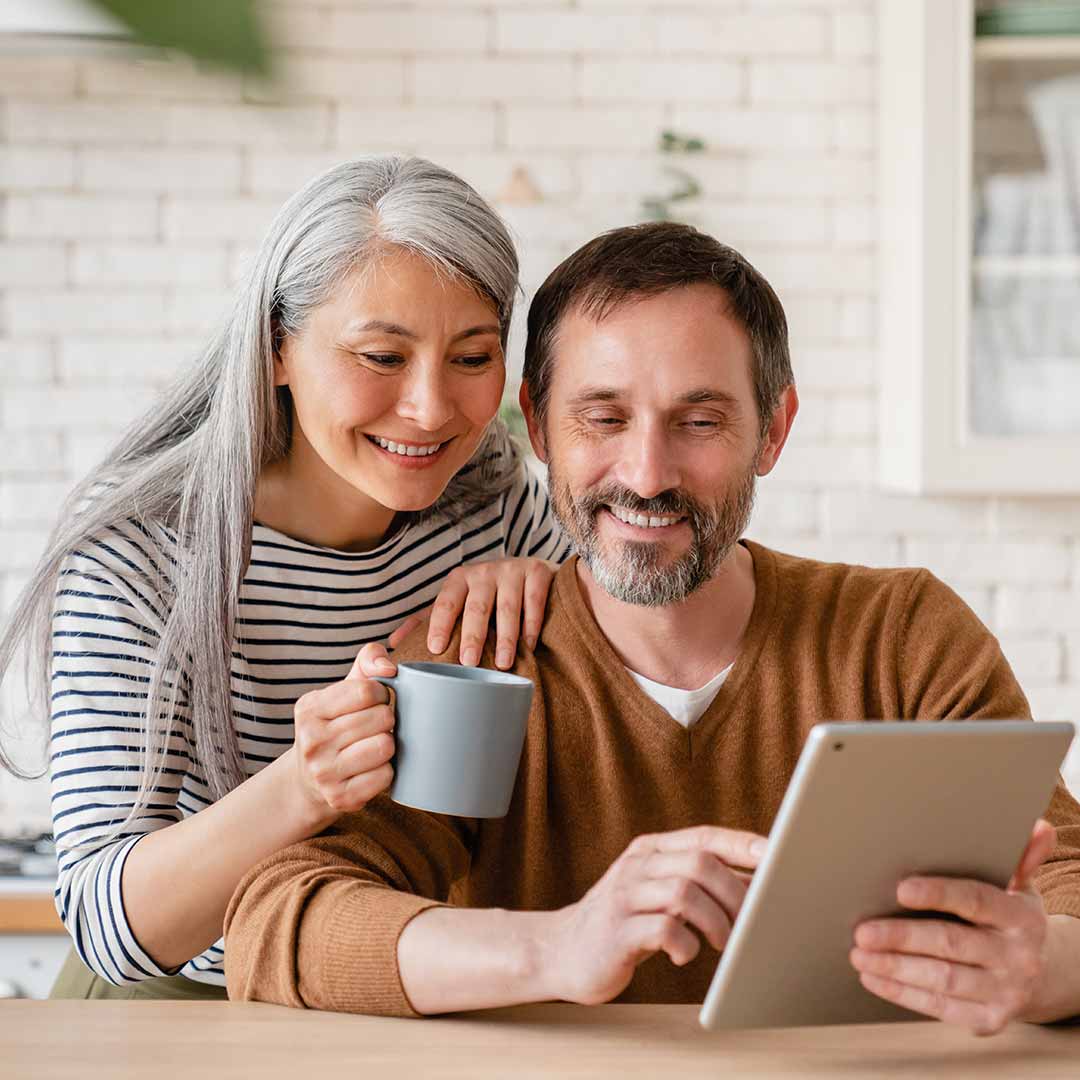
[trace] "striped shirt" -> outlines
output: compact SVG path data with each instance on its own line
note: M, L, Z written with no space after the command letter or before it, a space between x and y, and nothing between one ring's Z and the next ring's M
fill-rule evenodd
M145 811L118 837L106 842L104 836L132 808L142 766L139 731L154 649L163 629L161 606L145 586L175 559L175 535L162 527L147 529L127 523L108 529L67 558L61 570L53 622L52 727L50 749L52 816L58 856L57 909L85 965L113 985L178 973L159 967L141 947L129 927L121 898L121 878L126 858L141 837L198 812L212 801L195 748L190 719L180 702L162 777ZM552 515L543 485L524 470L509 492L468 519L454 523L439 518L407 527L368 552L347 553L303 543L256 523L253 528L251 560L242 585L232 665L233 716L247 776L255 774L293 744L293 705L302 694L345 678L361 645L382 642L405 618L433 602L447 573L460 564L520 554L564 561L570 548ZM201 982L225 986L223 940L179 968L179 974Z

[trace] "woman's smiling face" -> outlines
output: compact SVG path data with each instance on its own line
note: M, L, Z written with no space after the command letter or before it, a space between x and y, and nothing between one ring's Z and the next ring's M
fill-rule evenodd
M433 504L476 449L501 400L506 374L495 305L464 282L436 269L426 259L401 248L389 250L346 278L330 299L313 312L300 333L284 339L275 362L277 384L289 386L293 404L293 436L289 454L292 474L320 488L344 494L342 483L352 489L349 504L370 502L390 511L422 510Z

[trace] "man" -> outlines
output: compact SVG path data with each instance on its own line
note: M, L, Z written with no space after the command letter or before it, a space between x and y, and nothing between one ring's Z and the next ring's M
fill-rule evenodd
M758 477L775 467L797 410L783 308L765 280L737 253L683 225L657 224L616 230L591 242L555 269L530 309L522 403L536 454L549 465L552 503L580 554L557 575L544 629L533 653L521 650L514 670L534 680L536 691L512 808L502 821L461 820L410 810L381 797L316 839L290 847L251 872L237 890L225 920L230 995L346 1011L416 1015L546 1000L701 1002L809 728L822 719L899 718L918 720L1027 716L1027 704L994 638L952 592L923 570L882 571L796 559L741 540ZM1059 785L1044 824L1037 826L1010 890L945 879L909 880L897 894L905 908L954 911L973 926L923 918L878 920L857 927L851 957L867 988L887 999L980 1032L996 1032L1014 1016L1041 1022L1080 1011L1080 809ZM387 702L380 684L358 681L358 708ZM396 659L429 658L421 634L413 634Z

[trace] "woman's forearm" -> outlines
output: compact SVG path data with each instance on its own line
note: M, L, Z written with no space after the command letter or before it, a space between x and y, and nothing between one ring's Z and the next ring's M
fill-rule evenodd
M121 887L127 921L139 945L163 968L178 968L222 937L224 913L235 888L248 869L275 851L320 832L339 815L318 816L295 780L291 749L210 807L177 823L149 834L134 846L124 866Z

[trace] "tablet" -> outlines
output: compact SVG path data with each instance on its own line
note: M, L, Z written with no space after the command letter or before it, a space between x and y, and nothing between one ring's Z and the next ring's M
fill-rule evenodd
M1036 819L1046 811L1074 730L1071 723L1016 721L967 721L959 722L873 722L822 724L811 729L772 829L767 854L755 873L699 1015L701 1025L708 1029L793 1026L928 1019L882 1000L863 988L848 958L856 924L869 917L906 913L896 902L896 886L907 875L928 874L978 879L1004 887L1014 871Z

